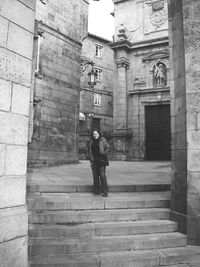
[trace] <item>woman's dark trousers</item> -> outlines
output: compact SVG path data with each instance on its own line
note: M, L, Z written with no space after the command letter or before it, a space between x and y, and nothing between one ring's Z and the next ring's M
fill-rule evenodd
M92 166L93 177L94 183L94 194L100 194L101 192L105 194L109 193L108 192L108 187L107 180L105 172L106 168L106 166L100 166L96 163L93 163Z

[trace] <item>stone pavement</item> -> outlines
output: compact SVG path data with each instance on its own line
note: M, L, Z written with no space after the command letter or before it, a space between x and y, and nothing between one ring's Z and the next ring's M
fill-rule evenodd
M111 161L106 171L107 175L108 185L119 185L123 184L127 185L152 184L171 184L171 162L143 162ZM88 185L92 184L92 174L89 161L81 161L77 164L71 164L53 167L46 167L38 169L28 170L28 183L51 185L57 185L55 184L64 185Z

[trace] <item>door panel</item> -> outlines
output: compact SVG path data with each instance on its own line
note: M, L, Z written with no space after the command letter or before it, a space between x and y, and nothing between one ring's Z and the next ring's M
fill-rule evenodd
M171 158L171 141L170 118L170 105L158 105L154 106L146 106L145 109L145 119L146 141L146 159L149 160L170 160Z

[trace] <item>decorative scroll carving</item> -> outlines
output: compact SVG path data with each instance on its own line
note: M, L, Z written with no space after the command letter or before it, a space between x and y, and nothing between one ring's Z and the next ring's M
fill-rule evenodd
M143 62L156 60L160 59L169 58L169 51L167 50L162 50L164 51L155 52L147 54L142 60Z

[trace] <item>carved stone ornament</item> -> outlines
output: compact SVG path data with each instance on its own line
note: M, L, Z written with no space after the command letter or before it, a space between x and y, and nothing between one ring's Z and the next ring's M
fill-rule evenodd
M118 41L120 41L128 39L128 36L126 27L125 27L122 23L118 29L118 31L117 35Z
M167 5L167 1L165 0L151 0L144 2L145 16L145 24L144 33L147 34L151 32L157 31L160 30L167 30L168 28L168 20Z
M128 59L124 57L119 57L121 58L118 58L116 62L117 66L117 68L123 67L124 68L128 69L130 64L130 63Z
M154 2L152 5L153 12L154 11L159 11L163 9L164 7L164 2L160 1L158 2Z
M156 27L156 29L161 27L165 22L166 20L167 22L167 13L165 9L164 8L158 11L153 11L152 15L150 19L151 24ZM153 6L152 7L153 9Z
M148 62L155 60L169 58L169 52L168 50L164 50L162 51L158 51L150 53L146 55L145 56L142 60L143 62L147 62L150 61Z
M146 84L146 78L144 77L135 77L135 79L133 85L134 87L145 86Z

